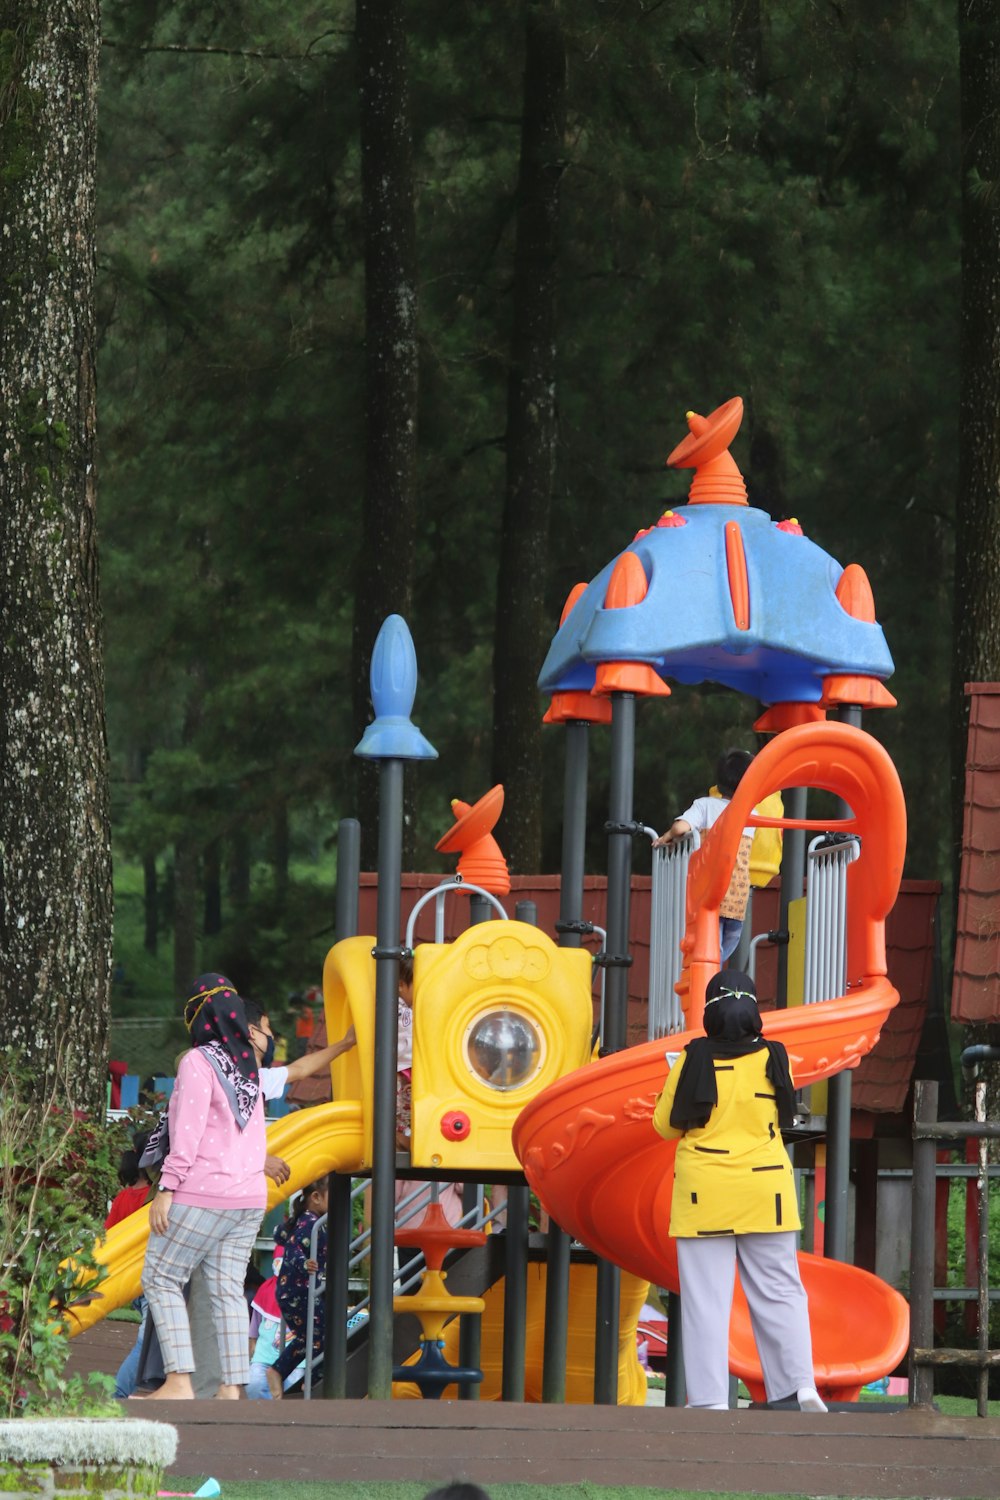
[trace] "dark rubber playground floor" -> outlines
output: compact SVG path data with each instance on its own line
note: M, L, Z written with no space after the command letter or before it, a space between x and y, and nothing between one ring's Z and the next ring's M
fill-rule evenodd
M1000 1422L913 1410L837 1412L822 1416L772 1411L694 1412L660 1407L622 1408L460 1402L156 1402L146 1411L136 1402L134 1412L170 1421L179 1429L180 1446L172 1474L234 1480L419 1481L431 1486L455 1479L500 1483L631 1485L709 1493L745 1492L852 1497L976 1497L1000 1500ZM74 1341L71 1370L113 1372L135 1337L135 1325L104 1322Z

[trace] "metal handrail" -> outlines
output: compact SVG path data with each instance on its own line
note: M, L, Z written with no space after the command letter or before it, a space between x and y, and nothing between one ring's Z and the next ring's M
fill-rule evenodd
M427 892L416 902L411 911L407 923L405 941L405 947L412 951L416 920L422 908L432 900L437 902L435 917L435 942L440 943L444 941L444 898L450 892L466 893L470 895L478 895L486 899L499 914L501 919L507 919L507 912L496 896L483 888L467 882L456 876Z
M325 1276L321 1270L309 1274L306 1323L306 1346L304 1362L303 1399L312 1399L313 1369L321 1363L324 1354L312 1354L317 1298L325 1289ZM429 1205L436 1185L422 1182L396 1206L396 1227L409 1222ZM399 1271L394 1278L394 1292L402 1296L418 1284L426 1265L424 1254L418 1250L408 1263L405 1273ZM504 1212L504 1205L483 1213L483 1193L480 1187L476 1206L462 1215L456 1228L473 1227L483 1229ZM349 1270L361 1264L370 1256L370 1228L365 1228L351 1240ZM310 1235L310 1260L317 1260L319 1234L327 1223L327 1214L317 1218ZM370 1295L366 1295L353 1305L351 1316L366 1312L370 1304ZM367 1189L367 1179L359 1179L351 1191L351 1203ZM284 1343L284 1325L283 1321L279 1337L279 1347Z

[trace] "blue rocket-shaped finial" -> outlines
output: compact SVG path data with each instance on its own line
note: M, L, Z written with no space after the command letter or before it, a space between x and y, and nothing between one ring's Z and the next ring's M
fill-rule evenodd
M418 680L416 654L410 631L404 619L395 614L386 618L378 634L372 654L370 673L370 689L376 717L366 729L354 752L360 758L420 760L437 758L437 752L410 720Z

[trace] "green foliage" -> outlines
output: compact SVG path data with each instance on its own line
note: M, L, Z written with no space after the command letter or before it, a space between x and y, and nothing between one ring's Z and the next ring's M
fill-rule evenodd
M836 559L865 566L897 665L898 712L868 717L899 766L914 819L906 873L930 877L948 870L948 790L935 751L947 742L958 348L958 80L955 17L927 0L904 7L824 11L803 1L763 7L759 68L748 78L728 2L689 7L587 4L562 12L570 63L558 296L559 448L548 566L548 603L554 628L565 597L686 491L687 478L662 470L689 405L704 410L739 390L748 414L735 451L756 503L776 516L793 514ZM116 853L168 859L173 843L220 844L226 869L241 838L254 871L252 903L225 898L226 946L312 951L317 914L307 891L285 899L271 874L273 820L286 808L296 854L317 859L338 818L353 812L350 634L364 464L364 255L352 10L346 0L132 6L108 0L101 117L100 236L102 531ZM415 864L442 868L432 851L456 795L471 800L489 785L495 572L504 481L507 368L523 59L519 29L497 8L430 1L408 15L420 273L419 531L411 622L422 677L413 715L441 755L409 778ZM720 743L749 743L758 705L712 689L680 688L639 715L636 813L656 826L706 787ZM559 867L562 736L546 733L544 869ZM593 736L588 867L604 867L607 791L605 736Z
M71 1106L72 1091L59 1069L43 1079L28 1071L16 1056L7 1056L0 1082L0 1264L3 1268L3 1289L0 1295L0 1412L9 1417L19 1411L86 1414L107 1405L108 1391L64 1376L70 1337L64 1320L67 1306L95 1292L103 1273L90 1249L102 1228L108 1195L114 1185L120 1141L117 1133L84 1117Z

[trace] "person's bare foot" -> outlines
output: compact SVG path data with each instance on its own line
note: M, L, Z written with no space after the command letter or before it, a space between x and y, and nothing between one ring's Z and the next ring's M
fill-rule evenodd
M237 1385L220 1384L214 1399L227 1400L237 1400L241 1399L242 1394L242 1389Z
M132 1399L157 1400L195 1400L190 1374L186 1373L167 1373L163 1385L158 1389L141 1398Z
M283 1387L281 1379L278 1373L274 1368L269 1366L265 1371L267 1383L273 1400L281 1400L283 1396Z

